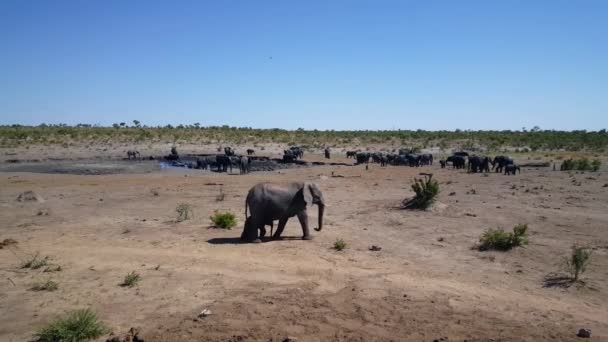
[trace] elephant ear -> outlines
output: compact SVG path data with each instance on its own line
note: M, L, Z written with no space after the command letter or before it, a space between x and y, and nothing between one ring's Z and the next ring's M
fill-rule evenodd
M313 194L314 188L313 190L314 185L310 183L305 183L303 189L303 196L305 203L306 201L307 206L309 206L313 205L313 198L314 198Z

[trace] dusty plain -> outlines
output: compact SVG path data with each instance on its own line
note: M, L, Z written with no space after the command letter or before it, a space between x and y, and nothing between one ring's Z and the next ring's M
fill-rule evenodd
M34 148L2 152L0 179L0 241L13 238L18 243L0 249L0 341L28 341L35 331L51 320L73 309L92 308L117 335L137 326L146 341L282 341L288 336L306 341L576 341L578 328L590 328L593 334L591 341L608 341L608 173L604 164L599 172L561 172L546 168L525 168L516 176L469 174L462 170L441 169L438 164L419 168L388 166L323 166L235 175L196 170L158 167L155 161L123 161L123 153L99 150L45 151ZM255 244L239 244L244 214L245 195L250 187L259 182L283 183L293 181L317 182L326 199L325 228L310 241L302 241L298 219L291 219L285 230L286 239ZM480 251L473 249L483 231L491 227L510 228L524 222L530 229L529 245L506 252ZM442 188L436 205L425 211L399 209L402 199L413 196L409 182L421 172L432 172ZM570 284L557 280L563 273L563 261L574 242L593 248L592 261L579 284ZM34 161L38 172L52 165L99 164L120 165L122 171L80 175L56 173L24 172L23 163L9 164L5 161L16 156ZM238 216L239 225L232 230L212 229L209 217L215 210L230 211ZM38 253L62 268L58 273L19 268L23 261ZM195 218L177 223L175 208L180 202L192 205ZM59 283L56 292L30 291L33 284L50 279ZM133 288L118 286L126 274L133 270L141 274L141 281ZM34 190L44 201L18 202L19 193ZM260 155L278 156L282 146L268 146ZM321 150L307 153L303 160L322 161ZM332 249L335 239L343 239L348 247L342 251ZM353 162L336 149L332 161ZM308 211L312 222L317 222L315 208ZM203 318L197 316L206 308L213 314ZM192 145L179 151L198 152ZM381 246L381 251L369 251L371 245ZM221 190L225 194L223 202L216 199Z

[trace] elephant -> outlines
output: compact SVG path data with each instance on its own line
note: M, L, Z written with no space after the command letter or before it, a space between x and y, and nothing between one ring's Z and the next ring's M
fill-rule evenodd
M433 163L433 155L431 154L421 154L420 157L420 165L432 165Z
M496 156L491 162L493 166L492 169L495 169L497 173L498 172L502 172L502 170L506 165L513 164L514 162L512 158L508 156L499 155L501 156Z
M514 175L516 174L516 170L517 172L518 170L521 175L521 171L520 167L514 164L508 164L504 166L504 175L510 175L508 174Z
M328 146L326 149L325 147L324 154L326 159L330 159L330 149Z
M357 164L364 164L362 163L368 164L369 162L370 157L370 153L366 152L358 152L356 155Z
M383 155L383 153L379 152L375 152L371 154L372 163L380 163L380 160Z
M459 152L455 152L452 154L456 156L469 157L469 153L467 152L461 151L457 151Z
M239 156L238 159L238 163L240 174L246 174L250 172L250 168L251 160L248 156Z
M356 157L357 151L347 151L346 154L347 159L351 158L355 159Z
M406 155L407 160L410 167L419 167L420 165L421 156L416 154L410 154Z
M226 156L235 156L235 151L230 147L224 147L224 152Z
M296 161L297 160L297 156L293 150L289 149L290 150L284 150L283 161L283 162L288 163L292 163Z
M454 155L452 156L451 156L446 159L446 163L449 162L453 163L452 164L452 167L456 169L465 168L465 158L462 156L458 155Z
M210 164L207 158L199 157L198 157L196 161L196 169L201 169L206 170L207 168Z
M298 146L291 146L289 150L293 152L293 156L294 155L296 159L300 159L304 157L303 156L304 152L302 148Z
M133 156L133 159L141 159L140 152L136 150L129 150L128 149L127 154L129 161Z
M245 204L245 212L246 222L240 239L247 242L261 242L258 235L258 230L265 225L275 220L279 220L278 227L272 238L279 240L287 222L290 217L297 216L301 225L304 240L312 240L309 229L308 224L307 206L318 205L318 228L314 229L321 232L323 225L323 217L325 206L325 202L322 193L316 184L307 182L294 182L286 185L279 185L268 183L258 183L251 188L248 193ZM251 216L247 217L247 211L249 207L250 215Z
M255 154L255 150L253 149L247 149L246 151L248 156L250 156L254 154Z
M180 159L179 156L179 155L175 146L174 145L171 149L171 153L167 156L165 156L166 161L167 160L176 161Z
M384 155L380 157L380 163L381 167L385 167L388 163L388 156L384 156Z
M483 172L489 172L490 170L490 166L491 160L489 157L485 156L481 156L473 155L475 156L470 156L468 162L468 172L474 172L472 173Z
M440 163L441 168L445 168L446 166L446 160L441 160L439 161Z
M231 157L225 154L224 155L218 154L217 156L216 154L217 170L219 172L228 172L229 168L231 173L232 171L232 162Z

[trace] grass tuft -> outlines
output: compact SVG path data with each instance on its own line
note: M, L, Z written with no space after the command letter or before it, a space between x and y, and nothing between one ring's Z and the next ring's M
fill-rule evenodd
M334 243L334 244L333 248L338 251L342 251L343 250L347 247L347 243L342 239L337 239Z
M63 342L88 341L96 339L108 332L108 328L100 321L95 313L88 308L83 310L77 310L68 314L66 317L56 319L38 331L34 336L34 342Z
M177 211L178 215L177 221L180 222L187 220L193 217L193 212L192 207L190 204L184 203L180 203L176 208L176 213Z
M39 269L40 268L48 265L49 256L45 256L44 258L40 258L40 256L38 252L36 254L29 259L24 262L21 266L21 268Z
M54 291L58 289L58 283L52 280L47 280L46 282L40 283L35 284L31 289L31 290L36 291Z
M209 217L215 227L225 229L230 229L236 226L237 224L236 216L233 213L229 212L224 212L224 213L217 211L215 211L213 215Z
M120 285L120 286L125 287L132 287L136 285L141 279L140 275L134 271L132 271L126 275L123 281Z

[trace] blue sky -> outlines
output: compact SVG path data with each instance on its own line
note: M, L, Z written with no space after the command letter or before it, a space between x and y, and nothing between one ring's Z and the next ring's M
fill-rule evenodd
M58 1L1 0L0 4L0 124L86 123L106 125L136 119L147 125L194 123L209 125L253 126L257 128L380 129L520 129L537 125L544 129L608 129L608 1L356 1Z

